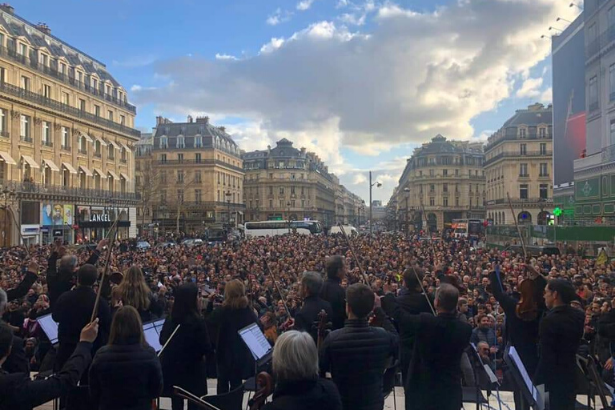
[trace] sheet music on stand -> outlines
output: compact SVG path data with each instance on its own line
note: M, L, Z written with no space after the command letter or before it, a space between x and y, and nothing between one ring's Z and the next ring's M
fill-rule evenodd
M143 324L143 330L145 339L148 344L158 353L162 348L159 341L161 331L164 324L165 319L161 319Z
M244 342L257 362L261 362L263 359L267 359L272 352L272 348L264 335L256 323L254 323L241 329L238 332Z
M522 392L526 398L535 409L541 410L545 410L545 397L546 397L543 386L535 386L532 381L518 353L514 347L510 346L506 352L504 358L513 371L512 373L517 384L521 388Z
M52 345L58 344L58 323L54 321L51 314L47 314L37 318L37 321L48 338Z

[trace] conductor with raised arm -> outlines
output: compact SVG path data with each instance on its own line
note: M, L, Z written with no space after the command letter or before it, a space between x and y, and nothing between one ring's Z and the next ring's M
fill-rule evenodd
M406 410L458 410L462 407L461 368L461 357L470 340L472 329L470 325L458 319L457 310L459 291L453 286L449 284L442 284L436 292L435 305L437 316L428 313L410 314L400 307L391 293L382 298L382 306L386 312L397 320L401 333L405 330L411 330L416 336L413 352L405 385Z

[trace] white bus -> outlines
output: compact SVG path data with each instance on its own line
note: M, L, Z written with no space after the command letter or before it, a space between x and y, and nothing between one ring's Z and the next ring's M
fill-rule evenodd
M246 222L244 226L245 238L255 237L281 235L292 233L296 233L304 235L308 235L321 234L323 231L322 225L317 221L289 221L280 220L276 221Z

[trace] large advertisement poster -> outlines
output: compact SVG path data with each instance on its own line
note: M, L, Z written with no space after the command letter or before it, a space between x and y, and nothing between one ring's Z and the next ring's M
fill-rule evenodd
M555 186L573 182L573 161L581 157L586 147L585 102L585 57L583 21L582 16L570 25L561 35L554 38L553 43L552 63L553 71L553 108L554 182Z
M49 202L43 202L42 211L42 216L41 221L43 226L49 226L53 225L53 221L52 217L53 213L53 207L51 203Z
M74 214L73 205L56 204L49 202L43 202L41 220L43 226L58 226L67 225L72 226L74 222Z
M73 216L74 217L73 205L64 205L63 220L64 225L67 225L72 226L74 222Z

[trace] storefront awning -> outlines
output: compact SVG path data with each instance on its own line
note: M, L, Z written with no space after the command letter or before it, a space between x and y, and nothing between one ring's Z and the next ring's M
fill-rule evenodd
M91 177L94 175L92 173L87 167L83 166L79 166L80 169L86 176Z
M105 178L105 179L107 178L106 174L105 174L100 170L97 168L93 168L93 171L98 174L101 178Z
M116 149L119 150L121 149L120 145L115 142L110 140L109 143L110 144Z
M45 165L53 171L55 172L59 172L59 168L52 160L44 159L43 161L44 165Z
M74 174L78 174L78 173L74 167L70 164L65 162L62 165L70 172L68 173Z
M87 142L92 143L93 141L93 140L89 135L82 133L81 132L81 136L85 138Z
M120 172L120 175L124 180L129 181L130 181L130 179L127 174L126 174L122 172Z
M28 164L31 168L40 169L40 166L35 162L33 158L27 155L22 155L22 161Z
M108 173L113 179L118 180L120 179L113 171L109 170L107 171Z
M16 161L6 152L2 151L0 151L0 159L6 163L10 165L17 165Z

